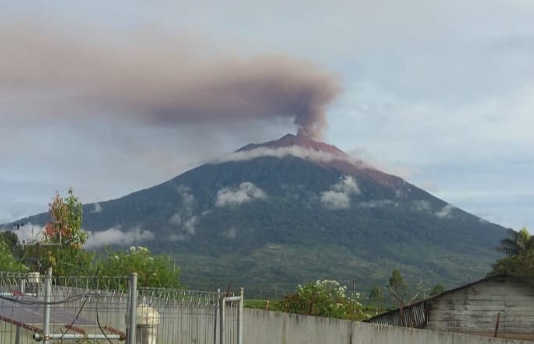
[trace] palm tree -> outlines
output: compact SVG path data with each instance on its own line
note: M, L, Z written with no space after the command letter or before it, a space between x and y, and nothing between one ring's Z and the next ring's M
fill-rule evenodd
M503 274L505 274L534 278L534 236L531 236L526 228L522 228L519 232L509 229L509 237L500 241L500 245L497 250L506 254L506 257L497 260L492 266L492 271L488 273L489 276Z
M534 236L531 236L529 232L525 226L520 231L516 232L515 230L511 229L508 230L509 234L509 237L501 240L500 245L497 250L504 253L508 256L518 256L525 253L534 248Z

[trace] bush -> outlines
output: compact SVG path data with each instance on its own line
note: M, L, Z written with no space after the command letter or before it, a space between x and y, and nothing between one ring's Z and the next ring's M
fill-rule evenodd
M114 251L109 248L106 249L105 254L97 263L99 275L106 276L127 276L134 272L138 273L138 280L139 286L146 287L155 287L176 288L180 287L179 278L179 269L174 266L174 263L170 257L164 254L156 256L152 255L147 248L141 246L137 247L133 246L127 250L119 251Z
M360 320L366 317L363 311L362 305L359 301L361 294L357 293L351 295L347 295L347 287L340 285L336 280L317 280L316 282L305 285L298 285L296 293L286 295L279 307L287 312L301 314L326 317Z

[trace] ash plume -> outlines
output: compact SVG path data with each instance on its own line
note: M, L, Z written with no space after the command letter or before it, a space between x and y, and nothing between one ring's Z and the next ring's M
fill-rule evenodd
M180 126L186 124L228 124L250 120L268 123L279 118L292 119L300 134L319 141L327 127L326 108L341 91L336 77L311 63L286 56L275 55L240 57L218 53L186 36L179 38L144 32L136 33L135 39L116 33L102 33L75 28L52 28L31 22L0 23L0 92L25 91L34 101L34 109L26 109L26 115L38 120L53 116L76 117L80 107L90 108L95 119L136 121L157 126Z

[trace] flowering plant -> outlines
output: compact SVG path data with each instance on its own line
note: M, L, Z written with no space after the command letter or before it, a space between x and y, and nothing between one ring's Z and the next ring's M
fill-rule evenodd
M303 285L298 284L296 293L286 295L282 302L283 309L288 312L317 316L341 318L358 320L365 317L362 309L362 305L359 301L361 296L360 293L347 294L347 287L334 280L317 280L316 282Z

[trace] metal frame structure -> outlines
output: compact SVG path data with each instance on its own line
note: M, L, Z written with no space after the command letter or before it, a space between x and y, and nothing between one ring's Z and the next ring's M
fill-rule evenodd
M39 341L48 344L69 341L97 343L116 343L124 341L129 344L211 343L216 344L242 344L243 322L243 288L238 294L155 288L137 288L137 274L120 277L54 277L49 269L46 275L4 273L0 272L0 344L23 344Z

